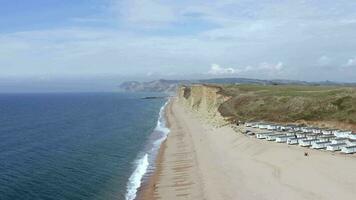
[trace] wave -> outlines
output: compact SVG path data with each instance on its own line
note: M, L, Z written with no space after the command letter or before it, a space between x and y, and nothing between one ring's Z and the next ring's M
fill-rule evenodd
M132 174L129 178L127 185L127 190L125 198L127 200L133 200L136 198L137 192L142 183L142 180L148 169L149 169L150 165L154 165L155 156L157 153L162 142L166 139L168 134L170 130L166 127L165 113L165 109L169 102L168 100L160 109L159 116L156 127L155 126L154 132L160 133L158 138L154 140L152 145L146 152L143 156L138 159L135 163L136 168ZM150 164L150 160L152 161Z
M154 142L154 145L159 147L161 143L165 140L170 130L166 127L165 110L166 106L168 105L169 101L168 101L161 107L160 111L159 116L155 130L162 133L162 137Z
M137 190L141 185L141 180L144 175L146 172L149 165L148 158L148 154L145 154L142 158L138 160L136 169L135 169L133 173L130 177L128 181L126 198L124 199L129 200L133 200L136 198L136 194Z

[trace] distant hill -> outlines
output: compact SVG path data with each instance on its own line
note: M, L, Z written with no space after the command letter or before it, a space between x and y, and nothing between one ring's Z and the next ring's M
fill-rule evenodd
M146 82L130 81L124 82L119 86L120 89L127 92L163 92L167 93L174 92L179 84L187 84L191 83L189 81L177 80L165 80L161 79L159 80L158 80Z
M246 84L269 85L310 85L333 86L356 86L356 83L340 83L328 81L318 82L310 82L294 80L263 80L259 79L239 78L217 78L215 79L189 80L168 80L162 79L153 81L145 82L131 81L123 82L119 87L122 91L131 92L160 92L171 93L175 91L179 85L185 84L186 85L197 83L204 84Z

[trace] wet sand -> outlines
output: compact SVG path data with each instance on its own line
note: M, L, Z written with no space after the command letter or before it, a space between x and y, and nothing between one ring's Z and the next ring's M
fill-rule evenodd
M235 199L254 199L258 200L265 199L314 199L340 199L349 200L356 198L356 155L343 155L339 153L333 153L276 143L249 137L236 132L230 127L215 128L199 117L189 109L181 105L174 99L166 109L168 124L171 131L167 139L162 145L157 161L157 169L147 184L141 191L139 198L147 200L154 199L172 200L177 199L191 199L195 200L204 199L210 200ZM304 156L304 152L308 152L310 156Z

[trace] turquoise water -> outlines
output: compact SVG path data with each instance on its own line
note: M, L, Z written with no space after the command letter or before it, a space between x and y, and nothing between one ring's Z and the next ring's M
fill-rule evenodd
M157 147L166 133L162 119L157 123L160 109L166 100L162 99L143 100L142 97L150 94L99 93L80 93L76 94L0 94L0 200L41 199L51 200L66 199L70 200L89 199L117 200L134 198L142 176L146 171L154 169L152 165Z

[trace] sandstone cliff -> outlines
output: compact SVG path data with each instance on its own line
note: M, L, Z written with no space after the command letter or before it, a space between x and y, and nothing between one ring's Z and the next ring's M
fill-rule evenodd
M221 94L221 87L218 86L199 84L189 86L183 86L179 87L178 92L178 98L180 102L188 107L200 115L200 116L218 126L226 124L230 118L222 116L219 110L222 104L227 101L231 97Z

